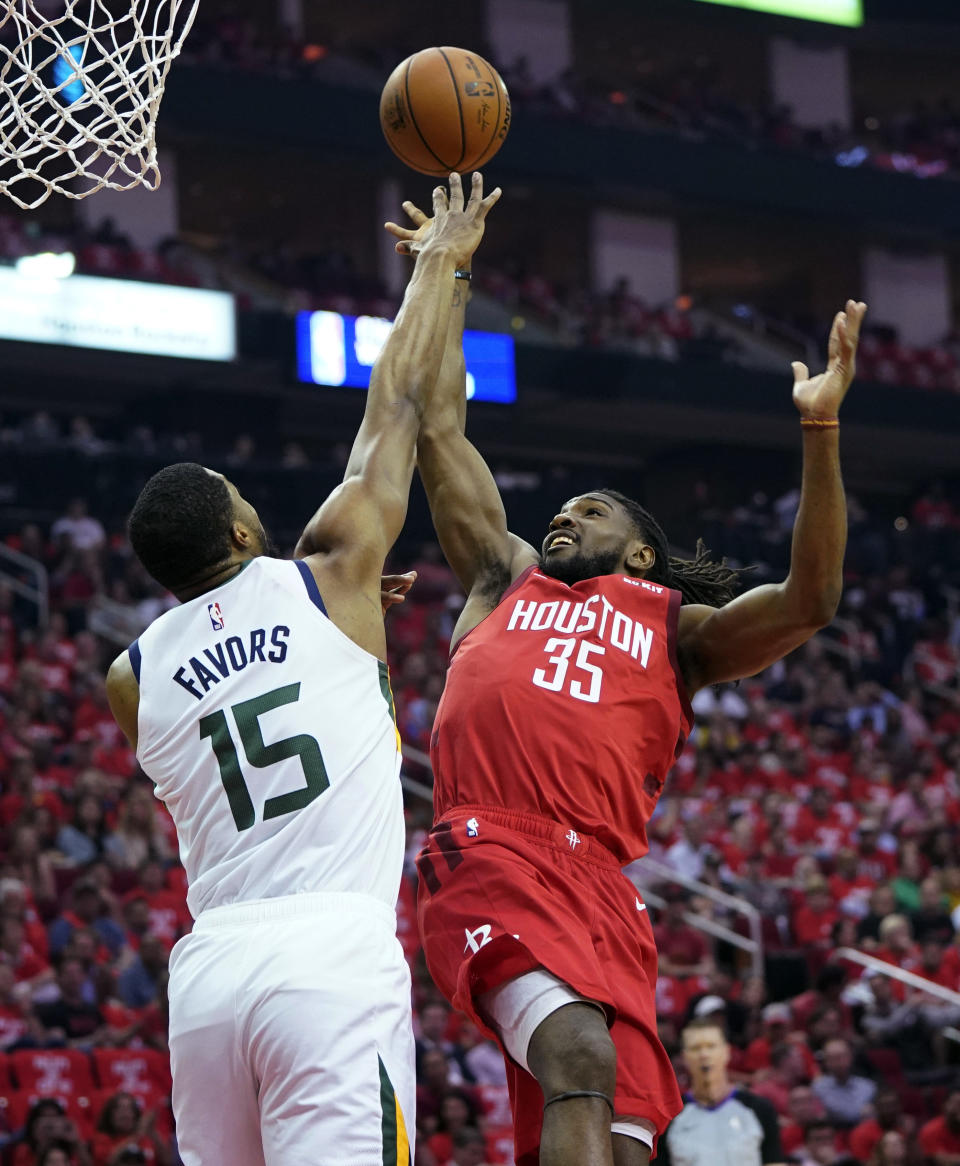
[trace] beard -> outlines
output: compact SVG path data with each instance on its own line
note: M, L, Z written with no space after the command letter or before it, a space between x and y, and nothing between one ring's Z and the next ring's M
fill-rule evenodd
M623 549L595 553L590 556L579 551L563 556L552 556L540 555L539 568L544 574L568 585L599 576L622 573Z

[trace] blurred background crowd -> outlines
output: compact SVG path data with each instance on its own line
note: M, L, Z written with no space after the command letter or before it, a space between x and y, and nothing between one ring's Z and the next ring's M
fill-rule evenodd
M294 314L308 309L392 317L406 273L378 226L430 187L391 159L377 129L376 98L387 74L406 53L429 44L469 44L501 66L515 102L512 134L487 174L506 191L476 261L469 327L508 333L516 343L517 403L470 405L470 432L494 469L514 530L537 545L561 503L591 486L618 487L650 507L681 554L702 538L756 584L784 577L797 502L799 433L789 399L789 361L821 367L828 320L849 294L872 305L841 433L850 531L843 604L832 626L764 675L695 696L696 725L650 827L651 854L627 870L649 902L661 957L657 997L661 1034L686 1084L679 1034L691 1017L719 1016L733 1047L730 1076L775 1105L787 1160L800 1166L958 1166L960 1162L960 514L960 260L955 209L960 143L955 76L960 18L937 0L868 0L866 26L850 30L677 0L495 0L444 15L425 3L263 7L262 0L208 0L172 74L159 124L164 182L157 193L52 201L30 215L0 207L0 269L46 252L71 255L82 274L229 292L236 307L238 359L223 364L0 340L0 1159L4 1166L102 1166L178 1162L166 1041L166 966L173 943L191 927L172 825L108 713L103 678L112 658L173 601L138 567L123 522L143 482L164 463L198 460L225 472L254 503L284 552L342 473L363 395L294 381ZM413 593L387 616L392 681L403 742L408 851L397 922L416 988L419 1166L492 1166L513 1161L506 1083L498 1050L442 1001L424 966L416 928L414 859L431 820L428 742L461 595L434 542L424 500L415 487L406 531L388 567L419 572Z

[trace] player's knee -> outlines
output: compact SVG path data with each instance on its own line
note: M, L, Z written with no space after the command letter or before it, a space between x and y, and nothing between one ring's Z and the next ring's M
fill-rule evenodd
M547 1017L533 1034L528 1054L528 1064L547 1098L569 1090L594 1090L605 1093L612 1098L616 1079L616 1051L601 1010L589 1005L570 1005Z

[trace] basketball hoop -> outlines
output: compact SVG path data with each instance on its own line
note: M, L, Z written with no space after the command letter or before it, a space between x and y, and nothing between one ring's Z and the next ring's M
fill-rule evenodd
M178 54L195 17L198 0L0 0L0 191L24 209L35 209L53 193L81 200L106 187L122 191L141 184L155 190L160 182L155 137L156 120L170 64Z

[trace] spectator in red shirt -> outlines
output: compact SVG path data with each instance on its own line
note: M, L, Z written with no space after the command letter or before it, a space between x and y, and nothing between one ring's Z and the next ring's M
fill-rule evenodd
M168 1148L156 1129L156 1114L154 1109L144 1113L135 1098L127 1093L120 1092L109 1098L102 1111L92 1143L94 1166L114 1166L118 1156L118 1152L133 1146L142 1153L141 1161L159 1166L169 1166L171 1158Z
M825 1109L809 1085L798 1085L790 1090L787 1119L781 1126L781 1140L784 1153L791 1158L797 1157L804 1144L806 1129L814 1123L825 1119Z
M858 858L857 871L859 875L871 879L875 884L895 876L897 868L896 856L889 851L881 849L878 844L880 833L879 823L873 819L865 819L860 823L856 850Z
M895 913L885 917L880 924L879 931L880 946L872 953L876 958L894 964L898 967L903 968L917 961L919 952L916 945L913 941L909 918L903 915Z
M77 1166L90 1166L91 1159L74 1123L67 1115L60 1101L50 1097L38 1099L31 1107L24 1130L24 1139L15 1149L12 1160L12 1166L40 1166L44 1152L49 1145L62 1141L71 1147Z
M786 1044L797 1047L806 1079L811 1080L819 1074L819 1068L801 1032L791 1032L792 1016L789 1005L785 1003L771 1003L763 1008L762 1015L764 1026L764 1034L751 1042L746 1049L744 1068L751 1073L771 1067L773 1049Z
M26 940L24 925L22 921L13 916L5 916L0 919L0 963L4 963L11 967L18 984L27 984L31 992L54 981L54 972L49 963L38 954Z
M122 928L110 915L106 899L96 881L86 873L72 886L71 897L72 909L65 909L51 924L49 930L50 947L55 956L66 945L75 929L89 927L93 929L107 948L116 956L125 944L125 936Z
M821 876L815 876L808 880L805 887L806 901L794 914L792 925L794 939L798 946L806 949L815 948L826 950L831 947L831 933L835 924L840 918L840 913L833 902L827 881Z
M14 972L11 966L0 962L0 1053L6 1053L21 1048L34 1047L45 1042L45 1035L42 1028L37 1020L28 995L22 991L18 991Z
M662 974L680 979L710 976L714 969L714 961L701 932L686 922L685 918L690 896L682 887L670 887L665 893L666 905L660 922L654 930L659 958L659 969Z
M487 1166L486 1141L483 1134L477 1129L473 1127L466 1127L457 1133L453 1139L453 1147L451 1156L444 1162L438 1158L438 1166Z
M147 903L149 914L149 929L171 947L175 941L190 930L192 923L183 895L167 888L165 882L165 872L163 864L154 859L149 859L141 865L138 873L139 887L130 896L141 895Z
M932 1161L935 1166L960 1166L960 1089L953 1088L944 1101L942 1115L926 1123L920 1130L919 1139L920 1148Z
M870 893L875 884L874 880L861 873L858 868L858 855L853 849L845 848L836 853L834 873L830 875L828 881L833 899L843 913L859 919L868 912Z
M78 1166L79 1161L75 1154L75 1147L68 1141L62 1138L57 1138L44 1146L37 1159L37 1166ZM84 1162L89 1162L89 1156L84 1156Z
M0 914L13 916L20 919L24 926L26 939L41 958L47 959L49 955L49 946L46 931L35 907L26 884L21 879L11 878L0 878Z
M11 842L7 851L5 867L6 872L20 879L29 889L33 901L39 905L55 904L56 900L56 887L51 860L41 848L41 842L38 832L26 815L14 828Z
M832 1124L827 1120L817 1120L806 1126L804 1142L795 1156L795 1160L800 1162L802 1166L834 1166L840 1157L839 1147L836 1132Z
M164 971L157 977L157 991L156 1000L144 1009L136 1026L136 1031L146 1047L151 1048L166 1054L169 1050L168 1032L169 1028L169 1008L168 991L169 973Z
M848 978L847 970L840 965L827 963L818 973L813 988L795 998L790 1005L795 1025L800 1029L809 1032L809 1026L813 1017L834 1010L844 1017L849 1016L849 1010L842 1000L842 994Z
M750 1092L769 1100L781 1118L789 1112L790 1090L808 1077L807 1067L800 1046L790 1043L781 1043L773 1047L770 1053L769 1068L762 1070L754 1077L749 1086Z
M942 987L957 991L955 962L945 960L945 945L932 936L919 945L919 957L908 965L908 970Z
M867 1162L886 1133L893 1131L907 1137L913 1134L915 1127L914 1119L903 1113L902 1106L898 1091L891 1087L885 1087L878 1090L874 1102L874 1116L864 1120L851 1131L849 1141L850 1152L859 1162Z
M877 1144L869 1161L869 1166L905 1166L908 1161L908 1144L906 1139L899 1131L886 1131Z
M473 1097L465 1090L461 1088L449 1089L441 1098L439 1109L437 1131L429 1140L427 1145L439 1162L448 1162L452 1157L456 1135L463 1129L476 1127L479 1119L478 1107Z
M794 841L821 857L831 857L849 841L850 828L828 790L819 786L812 791L808 804L800 808L793 831Z
M33 758L26 750L16 750L9 759L9 771L3 786L6 792L0 799L0 826L6 826L40 806L46 806L58 821L62 821L65 813L63 803L52 789L36 788ZM6 749L0 739L0 752Z

